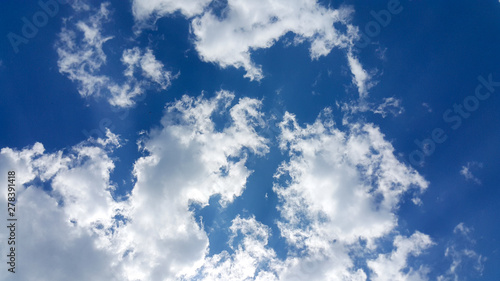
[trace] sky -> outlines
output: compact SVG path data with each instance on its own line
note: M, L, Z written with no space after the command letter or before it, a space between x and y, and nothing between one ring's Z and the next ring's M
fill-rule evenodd
M499 225L500 110L500 52L500 5L499 1L335 0L128 0L45 0L0 2L0 176L4 225L0 233L0 280L210 281L214 280L275 281L428 281L496 280L500 276Z

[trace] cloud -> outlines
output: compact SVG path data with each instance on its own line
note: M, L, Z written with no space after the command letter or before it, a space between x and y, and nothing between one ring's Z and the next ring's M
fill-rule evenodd
M12 170L16 172L16 215L17 219L16 255L22 259L22 266L17 265L16 280L99 280L104 278L110 280L119 280L113 272L115 257L104 248L105 234L114 227L113 216L121 206L112 199L111 192L114 188L108 176L115 166L107 154L115 147L105 139L103 145L93 140L81 143L73 147L67 152L59 151L47 154L42 144L37 143L20 151L4 147L0 152L0 160L1 180L7 181L5 171ZM5 269L0 274L1 279L10 273ZM2 196L0 202L6 206L6 197ZM0 246L2 252L7 252L6 244ZM6 239L5 232L0 232L0 238ZM119 139L114 134L108 134L110 138ZM44 189L42 183L46 183L50 188Z
M451 265L445 274L438 276L437 281L465 280L466 277L477 277L482 275L484 268L484 264L487 260L487 258L472 249L476 242L472 237L474 230L463 223L459 223L454 229L453 232L455 236L451 239L445 251L445 257L451 260Z
M311 59L315 60L330 53L333 48L346 49L348 64L353 75L353 82L357 87L361 97L366 97L369 89L375 84L370 81L372 77L364 69L358 59L353 55L354 41L359 39L358 28L350 23L351 14L355 12L351 8L343 6L337 9L328 8L314 1L302 0L284 1L286 0L272 1L265 0L251 1L229 0L219 16L209 5L212 1L205 0L183 1L158 0L154 1L134 0L133 5L134 16L140 27L147 20L151 18L155 19L179 11L186 17L191 19L191 29L194 36L195 48L203 61L214 63L223 68L231 67L242 68L246 71L245 77L258 81L264 77L262 66L255 63L251 57L253 51L260 49L266 49L271 47L286 34L294 34L294 40L295 44L306 42L310 43L309 51Z
M59 35L59 39L56 45L58 56L58 65L60 73L65 75L71 80L77 83L80 95L84 97L95 96L105 96L112 106L129 107L135 104L134 99L144 94L145 90L155 86L165 90L176 76L164 69L164 65L155 58L151 49L147 48L143 50L137 47L123 50L122 62L126 68L123 77L115 78L103 73L102 69L108 60L102 46L114 36L103 36L104 25L110 21L109 3L102 3L97 11L82 8L78 9L79 13L93 13L86 19L77 21L72 18L66 20L65 25ZM135 69L141 70L137 75Z
M357 57L350 52L349 52L347 56L350 69L353 76L353 83L356 85L361 99L365 98L368 94L368 90L374 85L371 81L371 75L365 70Z
M350 244L363 238L369 242L390 232L397 224L397 218L393 212L397 207L403 194L413 189L417 194L426 189L428 184L415 170L399 162L394 155L394 149L390 143L384 140L383 134L373 124L352 123L347 125L349 129L346 133L336 128L330 116L331 112L327 109L313 124L301 127L292 114L287 113L281 126L282 130L280 147L290 153L290 161L282 164L277 177L290 176L290 184L275 186L275 190L284 203L280 210L286 222L280 225L281 230L287 234L287 239L296 244L311 247L323 247L327 245L307 244L315 242L319 238L324 241L342 241ZM301 218L314 220L305 230L296 227L305 223ZM349 216L343 215L347 209Z
M302 254L303 258L289 259L280 280L293 280L289 278L316 280L366 280L367 273L354 265L354 256L366 261L370 259L370 253L377 252L377 240L392 234L398 224L396 211L403 195L410 192L416 196L427 188L428 184L415 170L399 162L394 155L394 149L390 143L384 140L384 136L375 125L352 122L344 124L348 131L342 131L336 128L329 109L325 109L313 124L300 126L294 115L287 112L281 125L280 146L283 151L288 152L290 159L282 163L276 175L276 182L274 189L280 199L279 210L282 218L277 222L282 235L292 250ZM366 253L355 249L365 248ZM400 247L397 241L394 247Z
M220 194L222 206L228 204L243 192L247 179L251 172L244 166L249 153L264 155L268 150L265 139L257 135L254 128L263 122L259 111L260 101L246 98L241 99L234 106L230 106L235 95L222 90L212 99L185 97L167 107L165 116L162 120L162 128L151 131L147 139L141 142L141 149L149 155L137 160L133 170L137 180L128 202L128 207L125 216L132 220L117 233L116 245L119 253L130 252L122 261L127 280L163 280L191 272L202 262L208 249L208 239L206 233L195 221L189 207L192 203L206 206L211 195ZM221 131L217 131L211 117L222 112L229 112L230 118L228 125Z
M467 181L471 181L475 183L476 184L481 185L481 181L476 177L473 175L471 169L482 168L483 166L483 164L482 163L474 162L468 162L467 165L461 167L460 174L464 176Z
M122 202L114 200L112 194L116 185L109 180L114 166L111 155L121 144L120 138L108 130L105 139L91 139L74 146L68 151L45 152L43 145L39 143L19 151L4 147L0 153L0 167L2 171L15 170L17 175L19 215L24 226L18 237L19 241L28 241L18 248L18 255L28 258L23 259L23 267L29 269L18 273L21 280L102 280L159 280L172 279L196 270L203 262L208 250L208 239L204 230L195 220L189 208L191 204L206 206L211 196L220 194L221 204L226 205L242 194L251 171L245 165L248 154L263 155L268 152L267 140L256 133L256 128L265 125L260 111L261 101L243 97L233 104L234 94L220 90L213 99L185 97L168 105L161 126L151 131L139 144L144 156L136 160L133 172L136 180L133 190ZM218 131L211 117L220 114L229 114L228 124ZM2 245L2 251L6 252L6 245ZM2 172L2 178L6 177L7 172ZM51 270L55 264L59 270ZM2 202L6 203L6 197L2 197ZM1 238L6 238L2 231Z
M397 99L393 97L388 97L390 98L384 98L384 102L378 105L379 106L372 111L376 114L380 114L384 118L386 117L388 113L392 114L393 116L397 116L403 113L404 109L401 104L402 103L400 99Z
M19 241L28 241L18 251L25 257L42 249L53 254L48 259L35 254L22 261L25 271L19 275L22 279L87 280L237 280L364 280L382 277L386 273L408 279L426 276L425 268L414 268L408 257L416 257L431 244L429 237L418 232L408 238L397 234L397 209L405 193L416 196L426 189L427 183L417 172L396 160L392 146L375 125L353 122L344 124L345 132L335 127L330 109L325 109L313 124L301 126L292 114L286 112L280 125L279 145L282 151L288 154L277 170L273 189L280 199L278 207L281 216L276 219L280 235L287 244L286 258L279 258L269 243L271 229L251 216L243 218L237 214L228 230L230 249L209 256L209 241L203 225L196 221L190 208L192 204L207 206L211 197L219 193L221 206L227 206L243 193L251 172L246 165L248 155L265 156L269 151L269 141L258 133L266 124L260 100L248 98L235 99L235 94L220 90L213 98L183 96L180 100L167 104L160 126L150 130L138 144L143 155L134 163L135 188L121 201L114 200L112 194L116 185L109 179L114 167L112 153L121 146L121 138L108 130L105 138L87 140L67 150L46 153L40 142L20 151L4 147L0 153L0 167L2 171L15 170L19 179L18 204L23 207L19 215L28 226L19 237ZM381 239L393 239L393 249L383 253L379 246ZM226 120L224 126L215 126L214 118ZM359 266L359 260L369 265L370 272ZM54 264L62 265L58 271L48 270ZM135 59L129 64L138 67Z
M195 273L184 276L187 280L246 280L267 281L278 280L277 271L281 267L281 263L273 249L267 247L270 231L268 227L259 222L253 217L245 219L238 216L233 220L229 229L231 234L231 241L238 236L242 239L233 249L234 253L231 254L226 251L206 258L203 264Z
M352 45L352 41L356 38L356 30L349 22L349 17L352 12L350 8L340 8L336 10L324 7L314 1L295 0L291 1L270 1L260 0L251 2L245 1L229 0L221 18L216 15L211 10L192 20L192 29L195 36L195 46L202 60L215 63L224 68L230 66L238 68L243 67L246 72L245 76L252 80L259 80L263 78L262 68L251 60L251 52L258 49L269 48L284 35L290 32L294 34L296 42L310 41L310 55L313 60L330 53L333 48L346 48ZM346 28L347 32L342 32L335 27L338 24Z
M139 21L144 21L148 20L152 17L159 18L177 11L181 12L185 16L189 18L202 13L204 9L212 0L186 0L182 1L170 0L134 0L132 4L132 9L135 19Z
M394 241L394 247L396 248L391 254L380 254L376 260L368 261L368 267L373 271L372 280L375 281L388 281L397 280L420 281L428 280L427 275L429 269L425 267L421 267L417 269L409 268L407 264L409 256L418 256L426 249L432 245L430 237L417 231L410 237L397 236Z

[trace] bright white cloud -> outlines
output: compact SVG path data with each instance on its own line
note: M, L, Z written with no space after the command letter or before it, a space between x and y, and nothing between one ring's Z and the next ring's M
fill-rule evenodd
M181 1L171 0L134 0L133 3L132 10L135 18L139 21L144 21L149 19L154 16L155 17L161 17L179 11L184 15L189 18L202 13L204 9L212 0L185 0Z
M274 188L282 202L279 208L282 218L277 222L281 233L291 247L305 254L305 258L287 260L288 265L282 273L283 281L292 278L314 280L366 280L368 273L354 266L352 254L365 256L355 250L362 240L366 245L366 251L376 251L378 239L392 233L397 225L396 211L402 196L413 188L416 195L425 190L428 184L416 171L397 160L392 145L385 140L379 129L371 124L351 123L343 124L348 128L347 133L336 128L330 110L326 109L312 125L300 126L293 114L286 113L281 124L280 148L289 153L290 159L282 164L276 176L277 182ZM308 271L303 269L305 264L315 264L314 268Z
M328 244L318 244L318 241L331 242L335 240L350 243L363 239L369 242L390 232L397 224L397 218L394 213L399 203L401 196L412 188L418 193L427 188L427 182L413 169L399 162L394 155L394 149L390 143L386 141L379 129L371 124L350 123L348 133L336 129L330 116L331 112L327 110L312 125L300 126L293 115L287 113L282 124L281 148L290 152L290 161L282 164L276 177L287 176L291 178L289 185L276 185L275 190L283 201L281 211L286 223L281 223L280 227L287 239L297 245L318 248L328 247ZM304 224L305 220L310 220L305 229L299 226Z
M394 252L387 254L378 253L378 240L393 234L397 221L396 211L402 196L413 189L417 194L427 188L427 182L413 170L399 162L394 155L394 150L377 128L370 124L353 123L345 124L346 132L336 129L328 109L311 125L300 126L293 115L286 113L281 124L280 148L290 156L279 168L274 189L280 199L278 225L281 232L273 234L283 236L290 247L286 259L280 259L273 248L269 246L270 228L253 218L235 217L229 230L231 250L208 256L209 241L205 230L194 219L190 204L207 205L211 196L219 193L223 207L242 194L251 171L245 166L248 154L263 155L269 151L268 141L257 133L257 128L266 126L259 99L244 98L234 101L234 94L221 90L212 99L187 97L167 105L161 126L150 131L138 145L144 154L134 164L134 174L136 181L133 189L123 202L114 201L111 195L114 185L109 178L114 166L109 154L120 146L120 138L108 131L105 139L92 139L75 146L68 152L46 153L41 143L20 151L4 148L0 154L0 170L15 169L23 186L18 193L19 203L27 206L20 215L33 227L23 232L19 239L28 241L19 252L26 256L42 245L50 246L53 258L43 259L35 255L23 261L23 265L33 269L19 275L25 280L38 279L107 280L300 280L323 281L380 279L384 272L410 280L425 275L425 268L413 269L407 261L407 256L418 256L430 243L429 237L418 232L409 238L397 236L394 242ZM223 129L217 129L212 119L219 114L230 117ZM60 271L46 270L56 257L68 263ZM354 258L365 260L373 272L366 272L355 264ZM78 270L72 262L75 251L82 254L77 258ZM130 59L130 65L138 68L140 60ZM38 181L50 186L51 190L43 190ZM94 267L93 271L85 271L86 265Z
M418 256L426 249L432 245L431 239L427 235L417 232L410 237L397 236L394 241L394 247L396 248L391 254L380 254L376 260L368 261L368 266L373 272L371 280L376 281L391 281L395 280L416 281L423 281L428 280L427 275L429 269L425 267L421 267L417 269L408 267L407 263L409 256Z
M265 139L257 135L254 128L263 122L259 111L260 101L244 98L231 107L234 96L231 92L220 91L214 99L184 97L167 108L161 129L153 130L140 147L149 155L138 159L133 170L137 181L128 201L126 216L132 220L119 231L115 245L120 253L130 252L123 260L124 271L128 280L163 280L191 272L202 263L208 247L208 239L205 233L194 220L193 216L189 209L189 204L194 203L206 206L211 195L220 194L223 205L231 202L244 191L247 178L251 172L244 166L248 152L263 155L268 151ZM217 131L210 117L223 111L228 111L231 117L230 125L221 131Z
M59 58L58 63L59 71L77 84L79 93L84 97L93 96L106 96L112 106L127 107L134 105L134 98L143 94L149 88L149 84L153 84L164 90L171 84L171 80L175 78L171 72L165 70L163 64L157 60L149 48L143 50L137 47L123 50L122 61L127 68L125 72L125 82L119 82L111 76L102 73L101 69L107 63L107 57L103 49L103 45L114 37L103 35L104 26L110 19L109 3L103 3L98 11L94 12L88 19L78 21L73 25L72 19L68 19L59 36L59 40L56 45ZM139 74L135 76L135 69L140 69ZM77 9L87 13L88 9Z
M245 76L253 80L259 80L263 78L261 66L255 64L251 58L251 52L256 49L269 48L284 35L290 32L295 34L297 42L310 41L310 55L313 60L326 55L335 47L344 48L351 46L353 41L356 37L356 30L349 22L349 17L352 11L347 8L341 8L337 10L326 8L314 1L299 0L287 1L271 1L263 0L253 1L229 0L222 17L218 17L211 11L205 13L199 17L192 19L192 29L195 36L195 46L200 56L204 61L216 63L224 68L230 66L238 68L243 67L246 72ZM335 28L335 24L343 25L347 30L346 34Z
M353 83L356 85L361 99L365 98L368 94L368 90L374 85L371 81L371 75L365 70L357 57L353 54L350 51L347 56L350 69L353 76Z
M105 139L91 139L75 146L68 152L45 153L43 145L39 143L20 151L7 148L2 149L0 155L1 171L15 170L19 179L18 202L20 208L19 216L28 227L24 227L18 239L27 242L17 250L19 255L30 258L23 259L24 270L18 276L23 280L143 280L171 280L194 271L203 264L208 248L208 238L202 227L195 221L189 208L191 204L207 205L211 196L221 194L221 204L226 205L242 194L251 171L245 167L248 154L264 155L268 152L267 140L257 134L255 128L264 125L259 100L242 98L233 105L234 94L221 90L213 99L184 97L166 107L166 114L162 121L162 127L151 131L140 145L145 155L137 160L134 166L136 182L132 193L122 202L115 201L111 195L114 185L110 180L110 174L115 166L108 153L120 146L120 139L108 130ZM229 113L228 125L218 131L211 119L214 115ZM242 222L235 224L235 231L249 232ZM42 185L50 186L50 190L43 190ZM59 270L50 270L56 263ZM0 247L5 252L6 243ZM44 257L45 253L50 253L50 258ZM2 197L2 202L6 203L6 197ZM92 266L93 270L89 271L87 266ZM2 172L2 179L7 174Z
M241 238L241 242L233 248L234 253L230 254L226 251L206 258L203 264L197 272L188 276L185 276L186 280L209 280L213 281L218 280L222 281L229 280L245 280L268 281L278 280L276 269L280 268L281 263L273 250L267 247L268 239L270 235L270 231L268 227L256 221L254 217L243 219L239 216L233 220L230 228L232 240L237 236Z
M0 152L0 160L1 180L7 181L5 171L12 170L16 172L17 213L17 236L16 253L19 258L15 280L99 280L103 279L120 280L113 269L115 258L104 248L105 236L114 226L113 216L121 206L112 199L111 192L113 185L108 178L115 165L107 155L114 146L110 143L103 145L95 140L75 145L69 152L46 153L42 144L38 143L20 151L4 147ZM36 178L50 186L50 190L43 190L37 181L33 182ZM5 269L0 274L0 279L4 279L9 272ZM6 252L7 243L0 246L1 252ZM6 196L2 196L0 202L6 206ZM108 133L109 138L119 139L115 135ZM5 239L5 232L0 232L0 238ZM107 143L108 139L100 141Z
M145 20L152 18L158 18L179 11L188 18L192 18L191 25L192 32L195 36L194 45L201 59L205 61L214 63L223 68L229 67L242 68L246 71L245 77L259 81L264 77L262 67L254 62L251 57L253 50L270 48L286 34L291 33L295 35L295 43L309 42L311 59L317 59L330 53L333 48L345 49L348 53L347 58L353 77L353 82L357 87L361 97L365 97L372 86L371 75L366 72L358 59L351 53L355 42L359 37L357 28L350 23L350 19L353 9L344 6L338 9L327 8L315 1L305 0L294 0L290 1L280 0L271 1L267 0L248 1L238 0L229 0L219 16L207 7L211 0L198 0L182 1L160 0L151 1L141 0L134 0L133 5L134 16L139 25L144 25Z

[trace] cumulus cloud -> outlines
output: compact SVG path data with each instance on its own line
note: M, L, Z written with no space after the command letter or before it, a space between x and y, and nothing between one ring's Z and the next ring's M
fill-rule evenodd
M185 16L189 18L202 13L204 9L212 0L186 0L182 1L170 0L134 0L132 6L132 10L135 18L139 21L144 21L149 19L152 17L161 17L179 11Z
M226 251L206 258L202 266L194 274L183 276L188 280L247 280L266 281L279 280L277 274L278 269L282 267L281 263L273 249L267 247L270 230L268 227L259 222L253 217L244 219L239 216L233 220L230 228L231 234L231 240L240 235L241 241L233 247L234 253L231 254Z
M72 147L70 152L59 151L52 153L46 153L42 144L38 143L20 151L8 148L2 149L0 155L0 167L2 171L15 170L19 178L18 203L21 208L19 214L26 225L19 237L19 241L31 241L20 246L18 254L29 258L23 260L24 270L18 276L23 280L102 280L171 280L193 271L202 265L208 250L208 239L204 229L195 221L189 204L207 205L212 195L220 194L222 205L230 204L236 197L241 195L251 172L245 165L248 154L265 155L268 151L267 140L256 133L256 127L264 125L259 100L243 98L234 103L234 94L221 90L213 99L184 97L180 100L168 105L160 128L154 129L139 144L145 155L137 160L134 166L135 186L125 201L116 202L111 195L115 185L109 179L114 166L110 154L121 145L120 138L108 131L105 139L92 139ZM228 124L221 130L217 130L211 118L215 115L229 113ZM50 270L56 264L59 270ZM43 256L50 252L50 259ZM6 197L1 198L6 204ZM6 245L1 245L4 252Z
M16 280L97 280L101 279L120 280L114 275L113 264L115 257L104 248L105 237L114 227L115 222L112 216L120 210L120 204L114 201L111 194L114 187L108 176L115 166L107 154L115 147L107 139L103 139L104 145L92 139L72 147L69 152L58 151L53 153L46 153L42 144L37 143L22 150L3 148L0 152L0 169L2 173L0 178L6 182L6 170L16 171L17 219L16 255L22 258L22 267L18 266L15 274ZM6 269L1 271L0 276L6 278L6 274L11 274ZM2 252L7 253L6 244L0 246ZM0 200L6 206L6 197L2 196ZM6 239L5 232L0 232L1 239ZM42 182L51 187L44 190ZM108 133L109 137L117 139L115 135Z
M282 164L277 177L287 176L291 178L289 185L276 185L275 190L283 201L281 212L287 223L280 223L281 229L288 239L295 244L320 248L328 245L317 243L319 237L321 241L343 241L350 244L362 238L369 242L390 232L398 224L394 212L400 201L401 196L412 189L417 194L425 190L428 184L415 170L398 161L394 154L394 149L390 143L384 140L383 134L372 124L351 123L347 132L336 129L330 116L331 112L327 109L319 119L313 124L301 127L292 114L287 113L281 126L283 131L280 146L290 153L290 161ZM304 218L313 221L304 229L297 226L304 225Z
M368 253L377 251L377 241L393 232L397 224L396 212L403 194L413 192L414 196L425 190L429 184L416 171L395 159L393 146L384 139L383 134L373 124L352 123L346 124L348 131L343 131L335 127L330 110L326 108L313 124L301 126L293 114L286 113L281 124L280 147L289 154L290 159L283 162L275 176L277 181L274 188L281 202L279 209L281 218L277 223L282 235L293 250L303 254L301 258L289 259L284 263L288 266L281 273L282 280L293 280L289 278L316 280L366 280L368 273L354 265L353 254L369 261L369 256L356 250L362 240ZM399 247L398 237L394 247Z
M352 11L347 8L334 9L326 8L314 1L295 0L291 1L268 1L264 0L250 1L229 0L222 17L218 17L211 10L198 17L194 18L192 22L192 29L195 36L195 46L200 56L204 61L216 63L224 68L230 66L238 68L243 67L246 72L245 76L253 80L259 80L263 78L262 68L251 60L251 54L253 50L272 47L276 41L289 32L295 34L296 42L306 41L310 42L310 55L313 60L326 55L335 47L344 48L351 46L352 42L356 37L355 29L349 22L349 17ZM342 33L334 25L337 24L344 26L347 31Z
M251 171L245 167L246 158L249 153L264 155L268 150L265 139L257 135L254 128L263 122L259 111L260 101L246 98L242 99L234 106L230 106L235 96L231 93L222 90L212 99L185 97L167 107L165 116L162 121L162 128L152 131L147 139L141 143L141 148L149 155L138 159L134 167L134 174L137 180L128 202L126 216L131 218L131 222L124 226L117 235L116 245L121 253L129 253L123 260L127 280L162 280L187 273L202 262L208 248L208 239L205 232L195 221L188 205L193 203L206 206L211 195L220 194L223 205L231 202L242 193ZM223 111L229 111L231 124L221 131L217 131L210 117Z
M90 9L77 9L80 14L92 13L87 19L79 20L75 23L73 18L67 19L65 25L59 35L59 39L56 44L58 56L58 65L60 73L65 75L71 80L77 83L80 95L84 97L93 96L105 96L111 105L122 107L128 107L134 105L134 98L143 94L152 85L164 91L175 77L170 71L166 71L163 64L156 59L151 49L141 49L137 47L123 50L122 62L126 68L124 76L118 79L103 73L102 69L107 61L107 57L103 49L103 45L114 37L103 35L104 25L110 21L109 3L103 3L97 11Z
M417 231L410 237L397 236L394 241L394 247L396 248L391 254L380 254L376 260L368 261L368 267L373 271L372 280L375 281L388 281L397 280L420 281L428 280L427 275L429 269L425 267L421 267L417 269L408 267L407 263L409 256L418 256L426 249L432 245L430 237Z
M190 208L192 204L207 206L211 197L218 194L223 207L229 205L245 190L248 178L252 172L246 165L249 154L263 156L269 152L269 141L257 132L266 126L260 100L248 98L236 99L232 92L220 91L212 98L183 96L180 100L167 104L160 126L149 131L138 144L143 154L134 164L135 188L121 201L114 200L112 195L115 184L109 179L114 167L111 154L122 145L120 138L108 130L105 138L88 140L65 151L45 152L43 145L38 143L22 150L3 148L0 153L0 167L2 171L15 170L19 179L18 204L23 207L19 213L27 227L19 237L19 241L31 241L20 246L19 253L30 258L23 260L23 266L30 269L19 274L24 280L44 279L101 280L288 280L334 281L339 280L395 280L426 280L426 267L413 267L408 257L416 257L432 244L429 237L419 232L407 238L397 234L397 210L404 194L417 196L427 188L427 182L414 170L398 161L394 154L394 149L377 127L371 124L352 122L344 124L345 130L338 129L333 121L331 110L325 109L313 124L300 125L293 114L286 112L280 125L279 147L287 156L276 172L273 190L278 195L280 216L276 220L279 232L272 234L269 227L252 217L235 216L228 230L230 249L210 256L208 237L203 225L196 221ZM287 244L286 258L279 258L269 241L271 235L280 235ZM392 249L382 251L379 246L380 239L393 239ZM131 72L140 65L131 52L129 62ZM215 126L214 117L227 118L224 127ZM51 258L42 258L39 246L51 253ZM61 265L60 270L44 270L54 264ZM359 261L367 265L368 271L359 265Z
M263 0L253 1L229 0L222 9L220 15L210 8L211 0L198 0L182 1L160 0L151 1L139 0L134 0L133 9L136 22L141 26L149 19L154 19L171 14L178 11L191 20L191 29L194 36L195 48L203 61L215 63L223 68L229 67L242 68L246 71L245 77L258 81L264 77L262 66L255 63L251 57L253 51L272 47L277 42L287 34L293 34L296 45L308 41L311 59L318 59L329 54L334 47L346 50L348 65L353 76L353 82L357 87L361 97L366 97L370 88L374 85L371 81L372 76L365 70L357 57L353 54L354 42L359 39L358 28L351 24L350 20L353 9L344 6L337 9L327 8L316 1L302 0L286 1L282 0L276 1Z

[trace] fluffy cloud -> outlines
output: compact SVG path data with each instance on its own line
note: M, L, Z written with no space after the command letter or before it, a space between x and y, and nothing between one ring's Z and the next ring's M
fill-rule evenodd
M260 101L246 98L242 99L235 105L230 108L234 95L221 90L214 99L193 98L186 96L168 107L162 122L162 128L152 131L146 140L141 143L142 149L149 155L139 159L135 164L134 173L137 181L128 201L125 216L132 220L118 232L116 243L119 252L128 254L123 260L127 280L162 280L190 272L203 261L208 245L208 240L206 234L195 221L188 205L192 203L206 206L211 195L221 194L222 204L228 204L243 192L247 178L251 172L245 166L247 153L262 155L268 151L265 139L257 135L254 128L263 122L259 111ZM231 124L221 131L217 131L211 119L212 115L229 110Z
M316 59L328 55L333 48L345 49L347 54L347 62L353 76L353 82L357 87L360 97L366 97L369 89L375 84L371 80L372 76L363 67L357 57L353 54L354 42L359 39L358 28L350 24L350 17L353 12L351 8L343 7L336 9L327 8L315 1L303 0L286 1L282 0L276 1L262 0L254 1L228 0L220 15L208 7L212 1L208 0L175 1L167 0L157 0L153 1L133 0L133 10L136 21L140 26L146 25L148 19L154 19L180 11L186 18L192 18L191 29L194 35L195 48L203 61L215 63L223 68L229 67L242 68L246 71L245 77L251 80L261 80L264 76L262 68L251 59L252 51L271 47L286 34L291 33L295 35L295 43L310 42L310 59Z
M252 80L260 80L264 77L261 66L252 61L251 56L252 51L271 47L281 38L288 33L294 33L296 43L310 42L310 55L313 60L328 55L333 48L341 48L349 50L348 61L361 94L365 95L369 87L367 83L370 78L350 51L353 46L353 42L358 39L357 28L350 24L350 16L353 10L349 8L343 7L336 9L327 8L315 1L303 0L286 1L282 0L276 1L261 0L255 1L229 0L222 11L222 15L218 15L212 10L207 8L212 1L208 0L175 1L167 0L157 0L153 1L133 0L133 10L136 21L141 25L148 19L161 17L179 11L188 18L192 18L191 26L195 39L195 47L201 59L207 62L215 63L223 68L230 67L243 68L246 72L245 76Z
M286 261L290 264L283 273L284 281L290 276L312 280L365 280L368 274L361 269L354 266L353 256L359 256L364 260L369 259L369 252L377 252L377 241L393 232L397 224L396 212L402 196L412 190L415 196L425 190L428 184L416 171L395 159L393 146L384 139L383 134L373 124L351 123L343 124L349 129L345 132L335 128L330 109L326 109L318 118L315 123L301 127L292 114L286 113L281 126L280 147L290 155L290 160L282 163L276 175L277 181L274 190L282 201L279 207L282 218L278 223L281 234L292 248L301 253L305 254L305 258ZM310 274L304 274L303 265L307 261L315 265ZM367 253L359 252L361 240ZM399 242L395 242L395 247L399 247Z
M212 0L186 0L182 1L170 0L134 0L132 6L133 13L136 20L141 21L149 20L152 16L157 17L161 17L179 11L188 18L202 13L204 9Z
M123 50L122 61L126 69L124 73L124 78L117 79L102 73L101 69L106 64L107 58L102 46L114 37L102 35L103 25L109 21L110 14L109 3L103 3L96 12L88 8L92 14L88 19L78 21L74 24L72 19L68 19L59 36L59 40L56 44L58 56L58 65L60 73L65 75L71 80L77 83L80 95L84 97L102 95L107 97L111 105L122 107L128 107L134 105L134 98L143 94L152 84L164 90L171 84L171 80L175 78L171 72L165 70L163 64L155 58L150 48L143 50L137 47ZM77 9L84 13L88 13L87 9ZM124 79L126 82L117 82Z
M270 47L283 36L290 32L296 34L296 42L305 41L310 41L310 53L312 60L327 55L334 47L345 48L351 46L352 42L356 37L355 28L349 24L349 16L352 10L343 7L337 10L326 8L314 1L295 0L291 1L271 1L263 0L253 1L229 0L222 16L218 17L210 11L192 20L192 29L195 36L195 46L200 56L204 61L216 63L224 68L230 66L238 68L242 67L247 72L245 76L253 80L259 80L263 78L262 68L251 60L251 51L258 49ZM336 24L344 26L348 31L344 33L334 28Z
M0 169L2 173L0 178L6 182L6 171L11 170L16 171L16 191L17 195L16 210L17 223L16 252L18 263L15 280L96 280L104 279L121 280L114 275L113 264L115 257L104 248L105 236L114 226L113 216L120 208L119 204L112 199L111 192L113 186L108 177L115 166L107 154L115 147L105 139L103 145L93 140L76 145L68 152L46 153L42 144L38 143L20 151L4 147L0 152ZM0 276L6 278L6 274L11 274L6 269L1 271ZM2 253L7 253L6 244L0 246ZM6 205L6 197L2 196L0 200L2 205ZM5 232L0 232L1 239L6 239ZM108 132L108 136L116 139L117 137ZM50 188L43 188L45 182Z
M427 235L417 232L410 237L397 236L394 241L394 247L396 248L391 254L380 254L376 260L368 261L369 268L373 271L372 280L375 281L391 281L396 280L419 281L428 280L426 275L430 269L423 267L416 269L408 267L407 263L409 256L418 256L426 249L432 245L431 239Z
M278 280L276 270L281 268L281 263L273 250L267 247L270 231L268 227L256 221L254 217L243 219L238 216L234 219L230 228L232 240L237 236L241 236L241 242L233 248L234 253L230 254L226 251L211 257L207 257L203 264L197 272L188 276L183 276L188 280L246 280L267 281Z
M372 124L345 123L346 132L336 128L327 108L312 125L300 126L292 114L286 113L281 124L280 147L290 157L278 168L274 190L281 200L278 206L281 216L277 221L279 232L289 246L285 259L278 258L274 248L269 246L270 228L255 219L236 217L229 228L231 249L208 257L209 241L203 226L195 221L190 204L206 206L211 196L219 194L222 206L228 205L244 191L250 172L246 165L248 154L265 155L269 150L268 141L257 133L257 127L265 127L260 100L245 98L234 101L234 94L221 90L211 99L186 97L167 105L160 127L151 130L138 144L144 155L134 163L135 186L124 201L116 202L111 195L115 185L109 179L114 166L110 153L120 147L120 138L108 131L104 139L91 139L64 151L46 153L40 143L20 151L4 148L0 154L0 170L16 170L19 180L18 199L25 230L19 236L19 241L31 241L19 247L18 254L31 257L23 261L23 266L31 268L17 275L26 280L52 279L165 280L327 280L385 280L383 276L392 276L401 280L425 280L426 268L413 268L408 262L408 256L417 256L431 244L429 237L418 232L408 238L396 235L392 253L379 253L379 239L393 236L397 222L396 211L402 195L413 190L416 196L427 187L427 182L413 170L399 162L394 155L394 148ZM216 115L228 116L228 123L219 130L212 120ZM40 252L40 244L52 257L46 258L29 253ZM52 264L61 265L60 270L44 270ZM357 264L364 262L371 271L367 272ZM141 61L131 60L130 65L137 67Z
M8 148L1 149L0 166L1 171L15 170L18 178L18 207L23 231L18 236L19 241L28 241L18 248L18 255L29 258L23 259L23 267L31 269L18 273L20 280L102 280L171 280L191 272L203 264L208 248L208 239L204 230L195 220L189 208L191 204L207 205L212 195L221 194L221 204L226 205L242 194L251 171L245 167L248 154L264 155L268 152L267 140L257 134L255 128L264 125L259 100L243 98L233 105L234 94L222 90L212 99L184 97L180 100L168 105L160 128L154 129L141 141L140 146L145 155L137 160L134 166L135 185L131 194L122 202L115 201L112 196L114 185L109 178L114 166L110 153L121 145L119 137L108 131L105 139L91 139L75 146L68 152L45 153L41 143L19 151ZM229 113L228 125L219 131L211 120L216 115ZM56 264L59 270L48 270ZM2 252L6 252L5 245L1 245ZM243 222L234 228L243 228ZM6 197L2 197L2 202L6 204ZM5 181L6 173L1 172ZM1 238L6 238L2 231Z
M403 194L413 188L417 195L427 187L427 182L414 170L398 161L394 155L394 149L390 143L386 141L378 128L370 124L350 123L348 133L336 129L330 116L331 112L327 109L315 123L304 128L300 126L293 115L287 113L282 124L281 148L290 152L290 161L282 164L277 177L285 176L290 178L289 184L279 184L274 188L283 201L281 212L287 223L279 224L288 240L296 244L320 249L328 246L317 241L340 241L352 243L362 238L370 242L388 233L397 225L397 219L394 213ZM308 220L313 223L304 224Z

